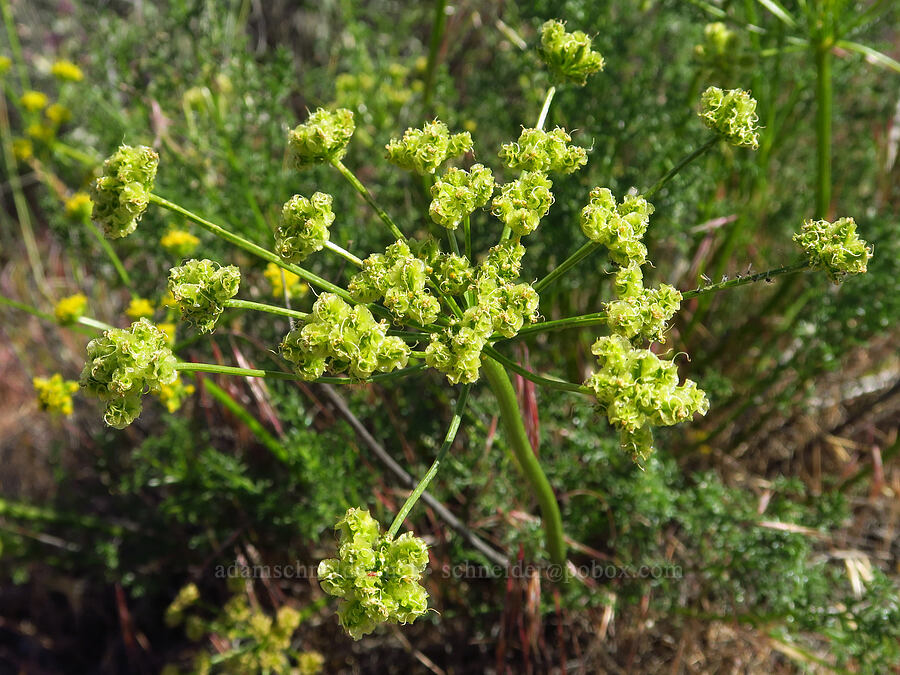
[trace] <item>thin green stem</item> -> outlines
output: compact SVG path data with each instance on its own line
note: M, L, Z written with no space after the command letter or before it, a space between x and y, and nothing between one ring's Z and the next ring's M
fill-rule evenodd
M560 510L551 486L531 446L520 412L515 391L505 370L501 364L492 358L485 356L482 360L483 370L500 408L500 417L507 439L522 472L540 506L547 549L553 562L558 565L566 565L566 547Z
M708 141L685 156L674 166L648 190L641 195L646 199L649 199L682 170L689 164L703 155L716 145L719 140L718 136L712 136Z
M453 416L441 446L435 459L430 467L401 507L391 524L387 532L387 538L392 539L397 533L408 515L437 473L441 464L451 447L459 429L466 406L471 385L464 385L461 389L455 406Z
M331 292L352 304L356 304L351 295L344 289L294 264L285 262L277 255L239 236L220 226L208 221L196 214L154 193L150 193L150 201L166 209L179 214L210 232L243 249L259 257L295 274L307 282L324 290Z
M512 371L537 384L558 390L574 392L589 395L593 393L590 389L582 385L554 378L550 378L538 375L528 370L502 354L491 346L484 346L483 353Z
M293 318L304 319L309 315L306 313L282 307L251 301L235 299L228 299L223 304L224 307L243 309L250 309Z
M406 238L388 214L378 205L373 196L369 191L357 178L339 159L334 159L332 164L345 178L373 209L388 228L393 236L398 240L406 241Z
M363 266L363 260L357 257L342 247L330 241L325 241L324 248L337 254L358 268Z
M455 255L460 256L460 250L459 248L455 230L451 229L447 229L447 235L448 241L450 245L451 250Z
M464 238L465 256L472 263L472 249L471 226L471 218L469 213L463 219Z
M15 61L15 65L23 93L31 88L20 42L17 33L14 19L9 0L0 0L0 13L7 31L7 35L11 50Z
M816 47L816 99L817 173L815 214L818 219L827 218L831 199L832 130L833 96L831 40L830 36L824 38Z
M266 378L284 380L304 380L296 374L288 372L236 367L213 364L186 362L180 362L176 364L175 369L182 372L197 372L214 373L238 376ZM334 384L353 384L384 381L401 377L423 370L427 367L424 363L387 373L373 375L367 378L333 377L328 376L317 378L312 382Z
M102 160L85 152L71 146L58 140L53 142L52 149L54 152L69 157L90 167L101 165Z
M546 121L550 106L556 91L555 86L551 86L546 95L536 126L537 129L542 130Z
M505 339L500 338L500 341L505 342L512 341L542 333L569 329L604 324L607 322L607 314L603 312L594 313L561 319L542 322L523 327L514 337Z
M95 330L87 330L87 328L92 328L102 330L108 330L113 328L113 326L88 317L80 317L77 321L72 324L59 324L54 315L40 310L28 304L0 295L0 306L8 306L30 314L42 320L69 328L86 335L95 335Z
M800 262L751 275L739 277L718 283L712 284L689 291L684 292L682 295L683 300L688 300L699 296L764 280L769 281L775 277L788 274L804 271L810 269L810 264L808 259Z
M435 0L435 12L432 27L427 65L425 74L423 100L423 115L427 118L430 113L431 101L434 88L434 82L437 65L437 60L446 25L446 10L447 0Z
M121 260L110 243L103 235L97 226L89 220L84 223L87 230L91 233L107 256L126 288L132 291L132 282Z
M534 285L535 291L541 293L543 289L547 287L553 283L581 261L603 246L597 242L589 241L583 245L575 252Z
M92 328L104 331L112 330L116 327L106 323L89 317L82 316L77 319L76 323Z

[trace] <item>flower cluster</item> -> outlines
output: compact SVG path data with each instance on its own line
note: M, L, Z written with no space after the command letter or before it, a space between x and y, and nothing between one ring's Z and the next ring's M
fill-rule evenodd
M468 132L451 134L446 124L437 120L425 124L421 129L408 128L404 133L402 139L392 139L386 146L386 156L389 161L404 169L415 172L421 175L434 173L447 159L458 156L472 149L472 138Z
M639 339L665 343L666 324L679 309L682 295L678 290L667 284L662 284L659 288L647 289L643 287L643 276L639 265L618 270L615 279L615 288L618 299L607 304L608 324L613 334L620 335L630 340Z
M172 294L185 320L195 323L201 332L211 332L224 308L224 303L238 292L241 278L240 271L236 266L222 266L215 262L207 259L200 260L190 259L181 266L170 269L168 281L168 289Z
M472 287L475 302L457 319L451 319L449 328L433 334L426 350L426 364L445 374L451 383L470 383L478 380L482 350L495 331L506 337L513 337L525 323L535 320L539 303L539 296L530 284L512 282L518 277L525 248L509 240L489 250L489 254L477 269Z
M136 320L140 318L151 318L155 312L155 309L152 303L149 299L138 297L133 297L125 311L126 316L133 320Z
M88 360L82 372L80 382L82 387L107 403L104 418L107 424L116 428L124 428L141 414L141 397L145 392L157 392L162 385L173 383L178 375L175 369L176 360L169 345L166 334L146 319L140 319L128 329L111 329L104 332L103 336L93 339L87 346Z
M321 250L329 238L329 227L336 217L332 211L332 196L321 192L315 192L310 199L296 194L283 206L280 223L276 233L276 251L286 262L299 263L315 252Z
M541 29L541 43L538 49L539 55L557 80L571 82L582 86L586 83L587 77L603 69L604 60L600 53L592 50L592 40L583 31L566 32L564 24L557 20L549 20L544 23Z
M602 410L606 413L610 423L619 430L622 446L631 452L636 459L645 460L652 450L651 426L669 426L688 420L696 413L705 414L709 406L705 393L690 379L679 386L677 368L673 361L662 360L648 349L634 349L628 339L618 335L599 338L592 347L592 353L598 357L599 369L584 383L594 392Z
M340 544L337 558L323 560L318 567L318 581L325 592L342 599L338 612L340 623L355 640L371 632L382 622L410 623L426 612L428 594L420 583L428 558L427 546L423 540L408 532L394 539L381 534L379 525L366 509L351 508L337 524Z
M468 172L457 168L450 168L431 188L432 200L429 211L431 217L434 222L448 229L456 229L461 221L478 208L485 206L492 196L494 189L494 180L491 170L480 164L474 164Z
M707 23L704 29L704 43L694 46L694 55L698 60L711 65L719 65L733 59L737 46L738 39L736 33L721 22Z
M558 172L565 174L573 173L587 163L587 153L585 148L571 144L571 136L562 128L558 127L550 132L535 128L523 128L518 141L504 144L499 154L509 168L527 171Z
M825 220L807 220L803 224L800 232L794 235L793 240L801 246L808 257L812 268L825 271L834 283L838 284L848 275L861 274L867 272L867 263L873 254L873 249L856 233L856 224L854 218L846 217L832 223Z
M84 75L80 67L74 63L68 60L59 60L54 63L51 68L51 72L53 76L62 81L78 82L82 80Z
M196 250L200 243L200 239L191 233L184 230L172 228L160 239L160 243L165 250L178 258L182 259L188 257Z
M320 108L309 116L308 120L291 131L289 135L289 147L295 167L301 170L316 164L338 161L344 156L348 144L355 130L354 116L351 110L341 108L331 111Z
M302 379L313 380L323 375L326 369L334 373L347 372L354 378L364 379L376 372L388 372L406 366L410 352L409 348L400 338L386 335L387 323L383 321L378 322L364 305L351 306L333 293L322 293L314 304L311 313L304 321L303 325L291 330L281 342L281 355L293 365L295 371Z
M20 98L20 103L25 110L29 112L38 112L42 110L48 105L49 101L47 95L39 91L29 90L24 92Z
M296 274L280 267L274 263L269 262L263 274L270 285L272 290L272 296L279 299L283 299L286 293L288 297L301 297L308 292L308 285Z
M33 384L38 400L39 409L48 412L68 416L73 413L73 407L72 394L78 390L79 386L77 382L65 380L59 372L49 378L33 377Z
M440 302L426 288L429 270L426 261L414 255L407 243L399 240L385 249L385 254L372 254L364 261L362 270L351 279L348 290L358 302L373 302L383 298L384 304L398 320L405 318L410 319L420 325L425 325L434 321L440 313Z
M107 237L112 238L124 237L135 230L139 219L147 208L157 169L159 158L156 152L145 146L134 147L123 145L109 158L104 162L102 175L96 179L92 187L91 197L93 204L92 219L102 226Z
M554 200L551 190L552 182L542 173L538 171L531 172L527 171L521 174L519 178L502 186L500 195L494 198L492 205L492 213L497 217L517 235L524 236L532 233L538 226L542 217L547 214Z
M641 240L649 224L649 218L654 210L653 206L639 195L628 195L617 205L614 197L609 189L597 187L590 192L589 203L581 211L581 228L586 237L605 246L609 251L610 258L622 267L640 266L646 261L647 249Z
M159 390L155 392L157 397L170 413L173 413L180 409L185 400L191 396L195 391L194 385L190 384L185 384L179 376L172 383L166 384L161 384ZM165 330L160 324L159 328Z
M73 323L83 316L87 307L87 300L86 296L80 293L62 298L55 304L54 311L54 316L59 323L64 325Z
M83 192L76 192L65 201L64 207L66 215L74 220L82 222L86 222L90 220L93 207L93 203L87 193Z
M749 147L755 150L758 146L758 117L756 113L757 102L749 93L741 89L725 90L713 86L706 89L702 95L700 116L706 126L722 136L732 145Z

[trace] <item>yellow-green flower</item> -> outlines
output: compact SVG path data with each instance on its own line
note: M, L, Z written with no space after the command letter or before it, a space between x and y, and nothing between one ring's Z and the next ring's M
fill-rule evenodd
M54 128L46 124L36 122L29 125L26 130L27 135L36 141L43 143L48 144L52 141L55 135L55 131Z
M55 317L60 324L71 324L78 320L84 313L87 307L87 299L85 295L79 293L63 298L57 302L54 308L54 313Z
M37 394L39 407L42 411L69 416L73 411L72 394L78 390L79 386L77 382L64 380L61 374L57 373L49 378L33 377L33 385Z
M81 221L86 221L90 219L93 203L88 194L84 192L77 192L66 200L64 206L66 215L71 218Z
M186 231L178 229L172 229L161 238L160 243L167 251L181 258L189 257L196 249L200 243L200 239L192 234Z
M264 271L264 275L271 285L273 298L283 298L286 290L289 297L302 297L307 293L308 287L306 283L301 281L299 276L287 270L283 270L274 263L269 263Z
M13 153L16 159L23 162L33 158L33 144L28 138L17 138L13 140L12 146L13 148Z
M141 318L151 318L156 310L153 305L148 299L137 297L131 299L131 301L125 312L127 316L133 320L137 320Z
M66 60L58 60L53 65L51 69L51 73L60 80L65 81L80 82L84 77L83 70L73 62Z
M4 75L11 69L12 63L10 58L5 56L0 56L0 76Z
M29 112L36 112L42 110L48 105L49 101L48 97L44 93L34 90L27 91L21 96L20 101L21 105Z
M69 121L72 117L72 113L69 108L59 103L55 103L47 107L45 114L47 120L57 127Z
M185 400L194 393L195 389L194 385L190 384L184 384L180 377L177 377L175 381L169 384L161 384L159 390L156 394L163 405L167 408L168 412L173 413L179 410ZM163 325L159 325L158 328L163 329Z

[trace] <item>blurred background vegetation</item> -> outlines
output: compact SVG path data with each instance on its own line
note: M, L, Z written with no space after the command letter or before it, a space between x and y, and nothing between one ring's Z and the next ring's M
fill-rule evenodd
M898 411L900 407L900 187L900 37L894 3L880 1L546 0L518 3L321 2L1 0L8 71L2 78L0 197L0 585L0 672L234 672L271 671L446 672L899 672L900 666ZM140 420L123 432L105 428L95 402L78 397L68 419L39 412L30 380L57 372L77 380L89 336L28 314L9 300L49 312L60 298L81 291L94 318L122 327L132 298L150 299L159 323L174 318L163 304L167 270L181 260L158 244L168 230L186 225L151 211L133 236L112 244L127 274L119 274L88 224L66 212L66 200L87 188L102 158L123 142L151 144L162 156L157 192L266 245L285 199L315 189L335 195L333 237L361 258L388 243L373 212L325 168L298 175L285 162L285 132L317 106L340 105L354 110L358 128L346 159L407 233L429 231L422 184L387 164L382 147L391 137L434 116L473 135L477 158L494 166L498 148L534 122L549 82L533 50L537 28L549 17L590 33L608 65L583 88L559 91L547 123L572 129L575 141L590 148L588 168L555 186L556 202L527 252L525 277L539 278L583 243L577 216L592 186L645 189L706 137L695 111L699 93L709 85L750 89L759 102L761 141L758 153L724 147L691 166L657 195L649 233L651 280L690 290L704 280L766 270L794 259L790 237L804 218L852 215L875 251L868 274L835 288L823 275L803 275L684 304L670 346L691 355L681 368L711 395L706 418L661 435L655 457L640 471L587 402L518 383L541 458L561 504L575 564L677 567L677 578L589 578L559 587L537 577L458 578L444 570L491 562L429 507L415 511L415 531L430 543L432 613L410 626L383 630L356 643L344 635L316 582L306 579L222 579L219 565L312 565L333 553L332 525L349 506L367 506L384 522L403 502L409 485L381 464L373 440L415 477L430 465L450 413L451 392L436 372L387 387L263 383L199 376L180 411L148 404ZM465 526L510 561L544 562L539 524L500 435L491 394L477 391L450 460L430 490ZM179 325L177 339L182 358L271 368L287 321L230 313L204 341ZM514 358L578 382L586 376L595 332L585 328L518 342ZM541 303L548 318L598 311L611 292L600 255L548 290ZM827 45L833 85L830 194L822 195L821 63L822 11L844 39ZM265 266L197 231L203 256L242 266L244 297L273 298ZM20 96L33 88L70 112L58 119L23 107ZM340 260L319 254L308 261L311 271L337 282L348 279ZM495 241L500 224L484 214L473 223L476 250ZM62 58L79 65L83 81L59 81L50 70ZM182 611L169 605L192 582L201 598ZM293 307L306 310L315 297L297 286ZM447 15L429 61L436 11Z

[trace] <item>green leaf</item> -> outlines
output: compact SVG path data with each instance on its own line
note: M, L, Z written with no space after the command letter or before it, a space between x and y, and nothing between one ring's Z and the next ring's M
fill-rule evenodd
M797 27L797 22L790 14L777 0L757 0L758 2L781 21L790 27Z
M900 63L883 53L865 45L850 41L841 40L836 43L838 47L859 53L865 56L870 63L892 70L900 74Z

